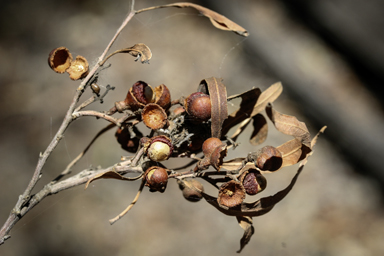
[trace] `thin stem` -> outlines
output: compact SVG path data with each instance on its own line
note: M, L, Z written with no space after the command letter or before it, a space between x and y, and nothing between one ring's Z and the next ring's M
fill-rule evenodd
M96 111L90 110L86 110L88 111L84 111L74 112L72 115L73 119L76 119L83 116L93 116L95 117L104 119L114 124L119 127L121 126L121 123L116 119L104 113L103 113Z
M99 67L99 64L95 64L85 79L81 83L77 89L63 121L59 129L51 142L48 146L44 153L40 153L39 159L33 175L27 187L24 192L19 198L15 206L11 212L8 218L0 230L0 245L4 243L5 240L9 238L9 233L12 228L20 219L27 212L47 195L51 194L53 192L49 192L44 196L40 197L39 194L44 193L45 189L50 185L46 185L44 189L39 192L33 197L31 198L31 192L40 178L41 176L42 170L47 160L62 138L65 131L73 120L72 114L73 114L75 107L83 93L85 86L91 82ZM134 2L132 0L131 9L128 15L122 23L109 43L102 54L99 57L99 62L103 60L111 47L121 32L132 18L135 14L134 7ZM74 176L82 181L85 177ZM61 185L63 181L51 186ZM32 200L34 198L38 198L36 202ZM65 189L70 188L64 186ZM75 181L73 184L77 184Z

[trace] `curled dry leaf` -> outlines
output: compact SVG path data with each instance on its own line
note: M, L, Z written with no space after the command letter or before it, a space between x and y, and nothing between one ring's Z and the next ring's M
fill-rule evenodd
M184 2L179 2L181 3L175 3L166 5L156 6L136 11L136 13L138 13L146 11L155 9L171 7L184 8L189 8L187 7L193 8L197 10L203 15L209 18L213 25L217 28L223 30L232 31L242 36L248 37L249 33L244 28L229 19L222 15L209 9L196 4Z
M221 136L222 127L224 120L228 117L227 102L227 94L225 85L222 83L222 79L213 77L201 80L198 91L208 94L210 96L211 104L211 131L212 137L220 138Z
M236 252L239 253L240 253L245 246L249 242L251 238L254 233L254 229L253 225L252 218L248 216L236 216L238 222L240 226L244 231L243 237L241 238L240 243L240 249Z
M310 143L311 139L310 138L310 134L304 122L300 122L296 117L284 114L281 113L273 109L272 105L268 104L266 108L267 115L274 124L277 130L285 134L292 136L301 142L301 143L309 148L311 147Z
M121 175L115 171L114 170L110 170L99 174L95 176L88 180L85 186L85 190L89 185L90 183L98 179L114 179L132 181L137 180L141 178L142 178L143 174L138 175L140 176L129 178L131 177L125 177Z
M134 57L136 57L135 61L138 61L136 60L140 59L142 63L148 63L152 56L152 53L149 47L142 43L138 43L131 47L118 50L114 52L107 56L104 60L99 63L100 66L104 65L105 62L111 57L116 54L121 53L128 53Z

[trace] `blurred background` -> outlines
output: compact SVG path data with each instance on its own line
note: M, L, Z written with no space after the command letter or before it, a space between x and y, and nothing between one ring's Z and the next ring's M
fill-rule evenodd
M282 82L284 91L274 105L281 112L295 116L305 122L313 135L325 124L329 127L320 138L313 154L290 194L269 213L254 219L255 233L242 255L383 255L382 236L384 232L383 198L384 184L384 136L383 99L384 63L383 2L378 0L365 1L347 0L262 0L222 1L202 0L193 2L215 10L246 28L251 35L247 38L214 28L206 17L202 17L193 9L161 9L137 15L128 25L112 48L119 49L143 42L151 48L153 57L149 65L134 62L130 55L118 55L111 59L112 67L104 71L98 81L103 91L108 83L117 88L106 97L104 104L92 104L91 109L108 110L116 100L123 100L128 89L136 80L143 80L154 86L165 83L175 99L192 93L202 79L214 76L223 78L229 95L240 93L253 87L264 89L278 81ZM1 106L0 119L0 221L2 225L32 176L40 152L44 151L59 127L79 83L71 81L67 74L57 75L46 64L50 50L64 45L75 55L83 55L93 65L129 11L130 2L98 0L69 1L27 0L9 1L2 0L0 12L0 102ZM47 198L24 217L11 231L11 238L0 247L0 255L235 255L243 232L234 218L221 214L205 202L191 203L185 201L175 182L171 182L164 194L144 192L135 207L122 219L112 226L107 222L129 205L139 186L139 182L125 182L114 180L98 180L86 190L80 186ZM108 124L104 121L85 117L73 123L43 170L43 175L35 190L40 189L59 174L72 159L76 157L99 130ZM115 140L113 130L99 139L74 169L74 173L93 166L107 167L119 161L124 152ZM297 170L295 166L267 176L268 188L260 196L272 195L287 186ZM239 150L229 152L229 157L243 156L256 149L248 143L250 129L239 138ZM270 128L269 137L263 145L277 146L290 139ZM174 2L167 0L136 0L135 9ZM183 164L185 159L166 162L170 168ZM92 95L86 90L83 101Z

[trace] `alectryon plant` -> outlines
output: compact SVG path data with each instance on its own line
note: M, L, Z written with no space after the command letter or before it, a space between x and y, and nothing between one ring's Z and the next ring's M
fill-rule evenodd
M176 180L184 196L188 201L197 202L203 199L222 213L235 217L245 232L240 242L239 253L249 241L254 231L251 218L268 212L289 193L312 152L318 136L326 127L311 139L309 132L305 124L294 117L277 112L272 105L282 91L282 83L275 83L263 92L257 88L228 97L225 86L220 78L213 77L202 79L196 90L186 97L171 100L171 90L166 85L162 84L154 88L144 81L137 81L129 88L125 99L117 99L116 103L102 112L83 109L93 103L103 103L103 99L113 87L107 86L103 93L97 83L109 58L120 53L128 53L143 63L147 63L153 57L149 47L142 43L116 51L107 56L107 52L122 30L133 16L145 11L168 7L192 7L211 20L213 25L220 29L232 31L242 36L248 36L248 31L220 14L198 5L189 3L178 3L153 7L135 11L132 4L131 11L99 59L98 63L90 69L85 58L78 55L74 61L69 49L59 46L49 54L48 65L58 73L68 72L72 80L83 79L76 91L62 124L46 151L40 155L36 169L28 186L17 202L0 232L0 244L10 237L9 233L13 226L31 209L47 196L78 185L84 184L88 185L98 179L110 178L129 181L141 179L141 183L138 193L129 206L121 213L109 222L113 224L125 215L134 205L143 189L147 186L151 192L164 192L170 179ZM36 194L30 194L42 174L42 169L51 153L61 139L67 127L75 120L84 116L93 116L111 123L107 127L100 131L81 154L69 164L65 170ZM82 158L94 141L104 132L113 128L117 129L115 134L118 144L133 155L106 169L88 169L67 178L73 165ZM263 110L279 132L292 136L291 140L281 145L262 147L241 158L226 159L227 150L238 146L236 140L250 122L254 125L250 143L256 147L266 140L268 128ZM263 174L273 172L300 162L300 167L288 186L274 195L258 199L252 203L243 202L245 198L262 192L267 187L267 181ZM168 158L183 157L190 160L189 164L173 169L166 168ZM218 190L214 196L206 194L199 179L205 180ZM232 113L228 113L227 103L237 98L242 99L239 108ZM85 90L93 90L93 96L81 103L77 104ZM137 125L142 122L151 129L149 134L144 135ZM138 173L136 177L125 177L126 173ZM230 129L237 126L234 134L229 134ZM202 152L203 156L199 159L196 155Z

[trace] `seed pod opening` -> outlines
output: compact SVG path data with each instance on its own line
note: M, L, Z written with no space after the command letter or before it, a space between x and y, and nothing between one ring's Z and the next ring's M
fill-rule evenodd
M215 149L219 146L223 145L222 141L219 139L215 137L212 137L205 140L202 146L202 150L204 154L204 156L209 157Z
M89 66L88 61L84 58L85 57L78 55L74 61L72 61L70 66L66 71L69 75L72 80L78 80L83 78L87 76L89 71Z
M144 108L141 115L142 115L142 119L145 125L151 129L155 130L158 129L163 128L167 123L167 115L163 108L157 104L153 103L148 103Z
M232 180L228 182L223 184L220 188L219 193L217 200L219 204L219 205L231 208L234 207L238 206L242 203L245 198L245 190L243 186L239 181Z
M158 162L166 160L172 155L173 150L173 146L171 141L168 137L161 135L159 136L153 137L150 141L146 142L144 146L145 151L147 156L153 161Z
M258 171L255 169L250 169L245 172L244 172L240 178L240 180L244 186L245 190L248 195L255 195L265 189L267 185L267 181L265 177Z
M72 60L72 55L66 47L59 47L57 48L52 50L49 55L48 59L48 63L52 70L53 70L58 73L63 73L70 67Z
M212 166L217 170L221 170L220 169L223 163L223 160L227 154L227 147L226 145L222 145L217 147L216 148L212 153L210 157L210 161Z
M283 160L281 152L276 148L272 146L265 146L256 153L257 157L255 164L258 168L262 170L275 171L279 169L282 165Z

